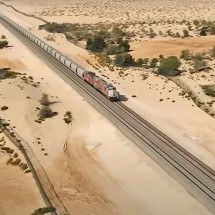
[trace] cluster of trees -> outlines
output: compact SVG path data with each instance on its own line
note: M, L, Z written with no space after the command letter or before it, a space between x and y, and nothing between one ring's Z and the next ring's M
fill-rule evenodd
M117 55L114 61L115 65L122 67L131 66L143 66L147 68L153 68L158 67L158 74L169 76L174 76L179 74L181 72L177 69L179 68L181 64L180 60L176 57L175 56L171 56L166 58L163 58L163 57L158 60L157 58L153 58L150 62L148 58L143 59L139 58L136 61L130 54L126 53L122 53L124 54ZM158 65L159 62L159 67Z
M101 31L97 32L94 36L90 36L87 40L87 42L86 49L90 50L94 52L103 52L108 55L110 55L121 54L125 52L129 52L130 48L130 46L128 40L123 39L123 37L125 34L124 32L117 28L114 28L111 32L105 31Z
M215 47L214 47L207 53L201 53L191 54L189 50L183 50L181 53L181 54L180 58L185 60L186 61L192 61L194 72L199 72L197 71L206 70L204 69L208 68L208 60L212 59L210 58L215 58Z

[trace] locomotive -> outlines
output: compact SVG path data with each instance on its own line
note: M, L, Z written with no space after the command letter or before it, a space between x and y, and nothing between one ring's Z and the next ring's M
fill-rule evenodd
M81 79L89 84L106 97L110 100L113 101L117 101L119 98L119 94L115 87L110 83L107 82L101 78L97 76L94 72L88 71L70 59L54 48L31 33L2 14L0 12L0 17L19 31L32 41L43 49L53 57L55 58L68 68L71 71L81 78Z

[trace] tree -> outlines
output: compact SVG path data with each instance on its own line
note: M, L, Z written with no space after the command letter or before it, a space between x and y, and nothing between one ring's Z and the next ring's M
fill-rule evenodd
M158 73L162 75L174 76L179 74L179 73L178 69L181 64L177 57L175 56L171 56L162 60L158 69Z
M118 47L115 45L112 44L108 45L108 46L106 50L107 55L113 55L117 53Z
M145 61L141 58L138 58L135 63L136 63L136 66L142 66L144 62Z
M130 50L130 46L128 40L122 40L121 43L119 43L118 47L119 49L123 48L125 52L128 52Z
M49 106L50 104L50 100L49 102L48 95L47 94L43 94L41 99L40 100L40 104L44 106Z
M155 68L157 65L158 59L157 58L153 58L150 63L150 67L153 68Z
M188 30L184 29L183 31L183 35L184 39L185 37L189 37L189 33Z
M207 29L208 28L204 27L200 30L200 35L203 36L207 36Z
M191 54L189 50L187 48L186 50L182 50L181 53L180 57L181 59L190 60L191 58Z
M103 50L107 45L103 36L99 35L97 35L92 39L93 38L88 38L87 43L86 49L88 49L92 51L98 52L102 52Z
M196 53L193 57L194 60L199 60L200 61L204 59L204 53Z
M0 49L2 49L8 46L8 41L4 40L2 41L0 41Z
M210 51L210 53L211 57L215 57L215 45Z
M207 66L207 61L203 60L195 60L194 63L194 70L197 72L201 70L205 70L205 69Z
M199 24L200 24L198 20L194 20L193 23L195 26L199 26Z
M126 53L121 53L123 54L117 54L114 61L115 65L123 67L129 66L133 66L135 63L134 59L133 58L130 54Z

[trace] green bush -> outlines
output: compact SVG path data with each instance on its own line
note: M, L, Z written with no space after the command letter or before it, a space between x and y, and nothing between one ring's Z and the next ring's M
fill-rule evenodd
M38 119L43 120L47 118L50 118L56 115L57 115L57 113L52 111L52 109L51 108L47 106L43 106L40 111L39 114L40 118Z
M107 55L113 55L117 53L118 49L117 45L110 44L109 46L108 44L106 51Z
M215 57L215 45L209 52L211 56L211 57Z
M186 50L182 50L181 53L180 57L181 59L190 60L191 58L191 54L189 50L187 48Z
M122 47L124 50L124 52L129 52L130 48L129 42L127 40L123 40L119 43L118 47L119 51Z
M188 30L184 29L186 30L183 30L183 37L186 38L184 37L189 37L189 34Z
M0 41L0 49L2 49L8 46L8 41L4 40L2 41Z
M45 106L49 106L50 104L50 100L49 102L48 95L47 94L43 94L41 99L39 101L41 105Z
M203 85L201 86L205 94L209 96L215 97L215 85Z
M155 68L157 66L158 60L157 58L153 58L150 63L150 67L153 68Z
M96 36L92 39L93 38L88 38L87 43L86 49L96 52L102 52L105 47L107 47L107 45L104 38L103 37L103 36L98 35Z
M135 62L133 58L130 54L126 53L121 53L123 54L117 54L115 58L114 63L116 66L126 67L127 66L134 66L135 64Z
M177 57L175 56L171 56L162 60L158 69L158 73L162 75L173 76L178 75L179 73L178 69L181 64Z
M204 70L207 66L207 61L203 60L195 60L194 63L194 70L197 72L201 70Z
M143 66L144 60L142 58L138 58L135 62L136 66Z
M125 32L124 32L120 29L116 27L114 27L112 31L112 35L116 37L121 37L125 36Z

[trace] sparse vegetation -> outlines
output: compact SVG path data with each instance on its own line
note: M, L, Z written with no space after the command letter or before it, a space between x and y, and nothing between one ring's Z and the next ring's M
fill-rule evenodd
M215 85L201 85L201 87L206 95L213 97L215 97Z
M21 73L18 73L13 71L12 72L10 68L3 68L1 69L0 70L0 80L6 79L9 78L14 78L18 75L21 75Z
M43 120L47 118L50 118L57 115L57 112L53 112L51 108L47 106L43 106L40 111L39 114L40 118L39 116L39 120Z
M50 102L47 94L43 94L41 100L40 98L40 103L43 107L38 109L39 111L39 120L35 120L36 122L41 123L41 121L45 120L46 118L50 118L57 115L57 112L55 112L50 108L50 104L51 105L56 102Z

